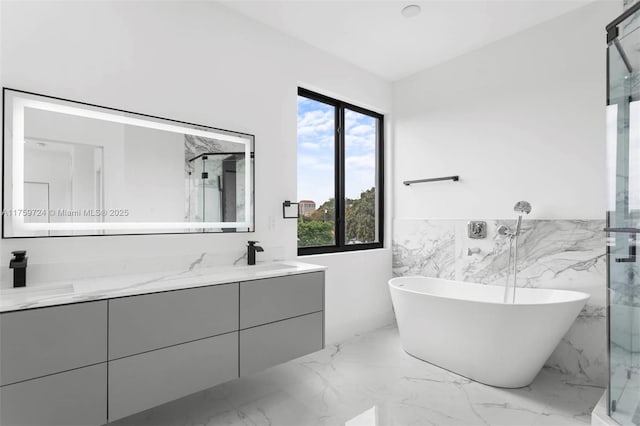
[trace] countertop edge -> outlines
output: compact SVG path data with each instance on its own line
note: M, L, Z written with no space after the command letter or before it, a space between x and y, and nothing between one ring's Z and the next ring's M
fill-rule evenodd
M19 289L8 288L0 290L0 314L50 307L107 300L119 298L218 285L326 271L329 267L296 261L271 262L254 266L230 267L214 267L192 270L129 275L118 275L80 280L73 280L39 284ZM272 269L262 270L262 268L280 264L286 266L280 269ZM16 300L2 304L9 296ZM56 291L62 287L63 291Z

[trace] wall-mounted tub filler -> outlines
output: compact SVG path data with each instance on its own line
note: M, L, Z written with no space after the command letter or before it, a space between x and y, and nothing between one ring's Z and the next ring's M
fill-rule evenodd
M504 303L508 302L509 278L512 258L512 247L513 249L513 282L512 303L515 303L515 299L517 283L517 249L518 237L521 233L522 217L522 213L529 214L531 211L531 204L526 201L518 201L514 207L514 211L520 213L517 222L515 231L502 224L497 230L498 234L510 238L509 253L509 257L507 267L507 272L505 281L504 296Z
M467 256L470 256L474 254L479 254L481 253L481 249L478 247L474 247L472 248L468 248L467 251Z

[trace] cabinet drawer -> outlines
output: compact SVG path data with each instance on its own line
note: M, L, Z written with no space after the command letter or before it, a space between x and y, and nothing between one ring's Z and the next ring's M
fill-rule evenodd
M238 283L212 286L122 298L109 301L109 359L114 359L238 330Z
M240 331L240 375L244 376L322 349L324 344L323 339L323 313L319 312Z
M113 421L150 408L211 387L238 377L238 333L231 333L166 348L116 360L109 362L109 421Z
M106 361L107 351L107 301L82 303L0 314L0 386Z
M54 426L58 425L63 426L80 425L84 426L105 424L107 420L107 409L106 405L107 391L107 367L106 363L95 365L18 383L0 388L0 424L15 426Z
M240 283L240 328L242 329L323 310L324 300L324 271L311 273L250 281Z

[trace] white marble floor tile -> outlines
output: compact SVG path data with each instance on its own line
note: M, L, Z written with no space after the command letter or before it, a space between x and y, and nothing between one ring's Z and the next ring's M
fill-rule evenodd
M480 384L412 357L402 350L397 330L394 325L353 338L344 343L250 376L235 380L113 423L120 426L173 425L177 426L214 425L342 425L375 406L376 425L574 425L589 424L591 411L604 389L549 369L543 369L532 385L521 389L500 389Z

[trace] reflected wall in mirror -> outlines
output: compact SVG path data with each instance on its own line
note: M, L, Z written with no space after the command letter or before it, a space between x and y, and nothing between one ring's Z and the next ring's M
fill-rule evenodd
M3 238L96 235L214 232L252 232L254 228L254 135L229 131L4 88L3 156Z

